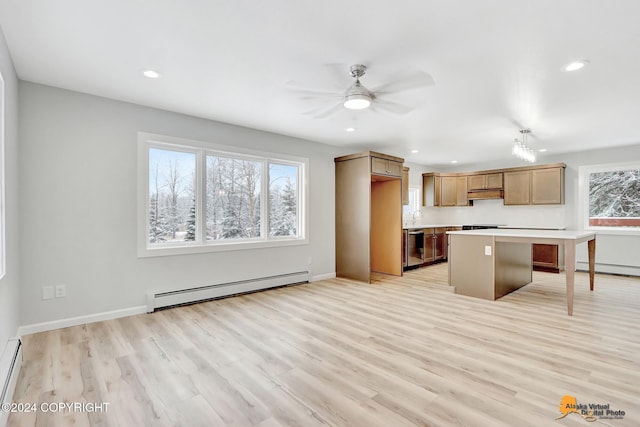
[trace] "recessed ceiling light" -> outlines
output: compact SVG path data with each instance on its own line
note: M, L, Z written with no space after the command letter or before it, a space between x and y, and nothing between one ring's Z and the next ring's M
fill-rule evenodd
M589 60L577 60L579 61L574 61L562 67L562 71L569 72L580 70L589 64Z
M414 150L411 150L411 153L415 154L419 152L420 151L416 149L412 149Z
M543 149L539 149L539 152L544 152L549 151L545 148L541 148Z
M344 129L346 132L354 132L356 129L353 127L348 127Z
M157 71L149 69L146 69L142 71L142 74L146 77L151 79L155 79L160 77L160 75Z
M455 160L452 160L451 163L453 164L455 164L459 161Z

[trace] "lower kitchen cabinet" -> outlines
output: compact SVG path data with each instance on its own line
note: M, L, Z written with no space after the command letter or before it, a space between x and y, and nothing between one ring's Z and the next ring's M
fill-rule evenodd
M448 248L448 241L446 232L446 228L437 228L434 237L434 261L443 260L447 258Z
M560 256L558 248L558 245L540 244L532 244L532 258L533 270L540 271L559 273L560 269Z
M403 266L405 270L431 264L438 261L442 261L447 259L448 249L448 241L446 233L447 228L443 227L432 228L404 230L403 237Z

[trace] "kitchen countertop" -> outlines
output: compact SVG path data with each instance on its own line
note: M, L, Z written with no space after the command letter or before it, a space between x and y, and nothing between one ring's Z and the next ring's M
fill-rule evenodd
M417 224L413 225L403 226L403 229L409 230L414 229L437 228L452 227L462 227L462 225L448 224Z
M504 229L512 229L531 230L566 230L566 227L543 227L521 226L511 226L503 225L505 226L500 226L497 228Z
M563 230L521 229L481 229L479 230L457 231L448 231L447 234L465 235L486 236L512 238L548 239L569 240L581 240L594 237L596 233L591 231L577 230Z

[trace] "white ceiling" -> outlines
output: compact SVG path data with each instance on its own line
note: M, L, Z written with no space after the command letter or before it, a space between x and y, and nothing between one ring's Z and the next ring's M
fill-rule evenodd
M532 128L531 144L552 154L602 147L640 143L640 0L450 0L342 1L275 0L267 1L245 0L0 0L0 22L20 79L327 143L356 150L372 149L403 157L408 161L437 166L456 160L461 164L510 158L511 143L521 126ZM405 115L343 109L323 120L304 113L336 102L330 98L303 99L287 83L317 91L344 91L352 82L347 69L357 62L370 67L361 82L371 88L420 70L434 79L432 87L389 95L389 100L416 107ZM575 59L589 59L591 65L575 73L560 72L561 66ZM161 78L151 81L140 74L147 67L161 72ZM344 132L349 125L357 128L356 132Z

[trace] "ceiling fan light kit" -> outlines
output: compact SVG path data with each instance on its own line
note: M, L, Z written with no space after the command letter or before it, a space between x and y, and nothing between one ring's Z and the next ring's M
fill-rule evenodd
M361 64L351 65L350 75L356 79L355 83L346 90L343 104L345 108L357 110L368 108L371 104L373 97L370 91L360 83L359 78L365 74L367 66Z

